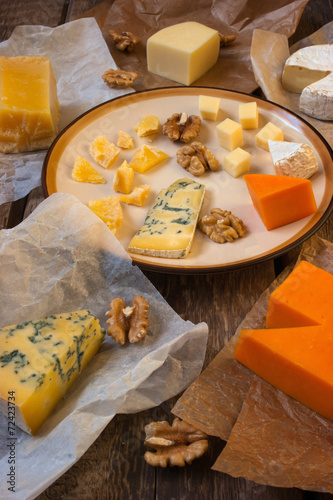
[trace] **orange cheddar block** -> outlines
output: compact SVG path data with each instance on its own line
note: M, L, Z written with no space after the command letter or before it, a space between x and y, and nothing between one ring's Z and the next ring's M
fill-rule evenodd
M299 220L316 212L317 207L310 180L291 177L260 174L243 175L254 206L268 231Z
M290 396L327 418L333 420L333 312L331 308L331 299L333 291L333 276L329 273L306 261L302 261L287 278L270 296L268 305L266 323L269 329L247 330L242 330L234 352L234 357L240 362L259 376Z

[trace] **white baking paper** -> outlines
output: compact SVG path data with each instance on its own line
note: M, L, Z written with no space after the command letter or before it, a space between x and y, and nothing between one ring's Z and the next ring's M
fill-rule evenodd
M23 55L36 55L45 56L50 59L57 83L58 98L60 106L59 131L63 130L67 125L84 112L103 102L131 91L131 89L112 89L107 86L102 78L103 73L108 69L117 67L111 55L95 18L80 19L54 28L43 26L17 26L8 40L0 44L0 55L9 57ZM43 161L47 150L40 151L16 154L6 154L0 153L0 204L17 200L25 196L34 188L41 185L41 176Z
M294 45L289 49L287 36L275 33L258 29L253 30L251 50L251 58L254 75L257 82L267 99L282 106L295 113L304 119L318 131L326 140L331 147L333 147L333 130L332 121L325 121L314 118L303 113L299 109L299 102L300 94L289 92L284 89L282 85L282 75L285 63L289 55L302 48L307 46L333 43L333 20L313 34Z
M8 433L8 418L0 416L0 499L33 499L46 488L78 460L117 413L133 413L155 406L176 395L194 381L201 371L204 359L208 330L206 323L195 325L180 318L171 308L140 270L134 265L126 252L104 223L72 195L56 193L44 200L29 217L15 228L0 231L0 327L47 315L87 308L98 317L102 326L107 327L105 314L113 297L122 297L129 306L134 295L143 295L149 304L149 328L146 336L140 343L118 346L108 335L100 350L34 438L17 428L15 434L15 492L9 490L10 456L10 444L14 438Z

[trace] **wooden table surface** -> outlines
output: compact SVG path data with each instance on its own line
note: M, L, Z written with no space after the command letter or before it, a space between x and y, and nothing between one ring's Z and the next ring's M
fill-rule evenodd
M110 423L95 442L75 465L39 496L38 500L55 499L163 499L284 500L329 500L333 495L303 491L295 488L285 489L262 486L243 479L235 479L225 474L214 472L211 468L225 444L217 438L209 438L209 449L206 455L184 468L153 468L144 462L144 428L147 423L158 420L172 420L171 410L176 401L176 397L156 408L131 415L117 415ZM182 318L197 323L203 321L210 327L205 366L214 358L231 336L262 293L285 266L296 259L301 247L297 248L284 256L243 270L213 275L179 276L145 271L146 275L172 307ZM53 27L75 19L99 3L99 0L11 0L7 2L3 0L0 4L0 41L8 39L15 26L25 24L45 25ZM333 19L332 0L309 0L302 15L296 32L290 39L291 44L309 35ZM36 188L26 198L0 206L0 229L14 227L27 217L43 199L42 188ZM333 222L331 217L316 234L321 237L333 242Z

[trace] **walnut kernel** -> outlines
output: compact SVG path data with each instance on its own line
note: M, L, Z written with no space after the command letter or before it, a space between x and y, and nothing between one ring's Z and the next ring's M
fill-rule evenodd
M219 162L210 151L204 145L197 141L190 143L190 145L186 145L179 149L176 154L177 162L190 173L196 176L202 175L206 170L210 170L215 171L219 168Z
M220 43L220 47L227 46L231 44L231 43L235 41L236 37L235 35L224 35L220 33L219 32Z
M108 69L102 76L104 81L108 86L112 88L116 87L123 88L127 88L133 84L133 83L138 77L137 73L133 72L129 72L124 70L118 69Z
M218 208L214 208L210 210L211 215L206 215L201 218L198 223L199 229L210 237L214 241L218 243L232 242L240 237L244 237L246 230L246 228L242 220L235 216L229 211L223 210Z
M179 140L182 142L188 143L189 142L197 137L200 131L201 122L201 118L196 115L190 115L189 118L184 111L183 113L174 113L165 123L162 128L163 134L168 136L171 141L175 141Z
M109 33L115 45L118 50L123 51L132 52L135 46L141 42L141 40L139 37L128 31L124 31L120 33L117 32L113 30L109 30Z
M141 296L135 296L132 301L132 307L126 305L122 298L115 298L110 303L110 309L106 314L109 318L106 322L109 326L107 332L115 341L121 345L125 344L127 338L130 343L136 343L145 337L149 326L148 313L149 306L146 300Z

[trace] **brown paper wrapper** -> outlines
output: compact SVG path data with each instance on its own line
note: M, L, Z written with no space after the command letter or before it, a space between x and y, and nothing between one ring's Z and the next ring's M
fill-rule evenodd
M173 409L173 413L210 435L218 436L227 443L212 469L237 477L241 477L266 485L284 487L296 487L307 490L333 493L333 422L321 416L262 380L235 360L232 355L240 330L246 328L264 328L268 298L270 294L288 275L293 268L288 267L263 294L237 330L234 336L199 377L185 392ZM299 260L307 260L333 274L333 244L314 236L303 245Z
M125 70L136 72L139 76L133 85L134 90L138 90L169 86L176 86L181 84L148 72L146 57L146 42L149 37L159 30L167 26L186 21L196 21L213 28L225 35L236 35L236 40L231 45L221 48L219 59L215 66L193 84L241 91L250 93L258 87L253 75L250 52L253 30L257 28L280 33L288 37L292 35L295 31L304 8L308 0L275 0L274 4L269 4L261 0L237 0L230 2L207 0L197 0L194 5L193 0L171 0L167 2L157 2L153 0L143 0L139 2L132 0L115 0L111 7L109 2L105 1L86 13L85 17L94 16L98 22L111 53L118 67ZM141 38L142 42L130 53L122 52L115 48L109 34L110 28L118 32L130 31Z

